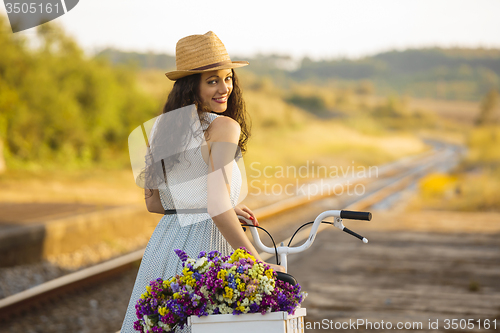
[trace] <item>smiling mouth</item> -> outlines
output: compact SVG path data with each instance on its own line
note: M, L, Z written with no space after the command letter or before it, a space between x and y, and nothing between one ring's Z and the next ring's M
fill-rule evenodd
M213 98L214 101L218 103L225 103L227 101L227 97L222 97L220 98Z

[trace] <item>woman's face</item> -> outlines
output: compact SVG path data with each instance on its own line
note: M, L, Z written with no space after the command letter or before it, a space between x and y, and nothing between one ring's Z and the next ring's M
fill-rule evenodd
M200 97L203 103L209 107L211 111L218 112L224 112L227 108L227 101L233 89L233 75L231 69L222 69L224 70L219 70L201 73L200 88Z

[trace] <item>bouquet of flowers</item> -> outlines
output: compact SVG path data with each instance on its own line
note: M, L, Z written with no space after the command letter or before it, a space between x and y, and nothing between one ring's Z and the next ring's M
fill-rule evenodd
M239 248L230 255L224 257L217 251L213 251L207 254L203 250L196 259L190 258L183 250L174 250L183 262L183 273L166 280L159 278L151 282L136 304L136 312L138 319L134 324L134 329L143 333L160 332L173 332L177 326L183 328L187 323L187 318L192 315L203 316L219 314L227 314L264 313L279 311L285 311L292 315L307 295L301 289L300 285L293 286L288 283L276 279L276 273L266 264L257 260L243 248Z

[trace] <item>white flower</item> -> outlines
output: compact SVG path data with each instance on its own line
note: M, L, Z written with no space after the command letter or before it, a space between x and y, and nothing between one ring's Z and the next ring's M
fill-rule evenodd
M207 258L205 257L201 257L203 258L200 258L196 261L194 265L193 264L194 269L197 269L203 266L207 262Z
M227 306L226 304L221 304L220 306L219 304L219 309L221 314L230 314L234 311L233 310L232 308Z
M168 324L166 324L160 321L158 321L158 326L162 328L167 331L170 331L171 329L170 325Z
M147 315L144 315L144 321L146 330L152 329L151 328L155 325L154 324Z
M209 298L210 296L210 292L209 292L207 287L206 286L202 286L200 289L200 290L206 298Z

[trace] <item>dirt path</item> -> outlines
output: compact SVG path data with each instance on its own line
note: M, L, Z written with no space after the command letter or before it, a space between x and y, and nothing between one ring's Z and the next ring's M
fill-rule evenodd
M380 332L387 331L387 322L392 324L391 332L404 331L396 329L398 322L411 326L416 330L424 332L489 332L500 331L500 214L494 213L415 212L410 214L375 212L371 223L343 221L352 229L359 232L370 240L366 245L336 229L328 229L319 235L314 245L307 252L289 257L289 271L310 295L302 305L307 308L306 331L310 333L328 330L343 331L355 330ZM458 319L464 328L465 320L472 319L466 329L453 329L446 320ZM489 330L485 330L483 324L485 319L496 320L497 331L493 329L492 322ZM429 328L430 321L434 324L437 319L437 328ZM360 326L351 325L359 319ZM477 320L481 320L481 331ZM385 329L380 326L383 320Z

